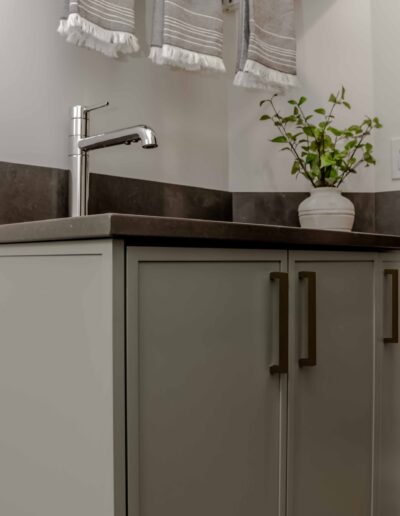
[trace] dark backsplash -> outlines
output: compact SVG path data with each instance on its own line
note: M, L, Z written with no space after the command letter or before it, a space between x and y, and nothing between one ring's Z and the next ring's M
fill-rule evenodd
M232 221L232 197L230 193L223 191L142 180L95 174L90 174L90 181L89 214L96 214L112 212L119 213L201 219L227 221Z
M200 219L289 226L299 226L297 211L298 204L307 197L307 193L285 192L241 192L231 193L224 191L97 174L90 174L90 187L89 214L97 214L109 212ZM68 213L68 171L52 168L0 162L0 224L67 217ZM374 193L345 193L352 200L356 208L355 231L400 234L400 192Z
M261 192L239 192L232 194L233 202L233 218L235 222L265 224L291 226L298 226L299 222L297 210L299 204L307 197L307 193Z
M299 226L298 211L298 206L308 195L307 193L291 192L270 192L264 193L258 192L256 193L233 193L233 213L235 222L253 223L277 225L292 226ZM356 215L354 227L354 231L367 232L375 232L375 194L371 193L348 193L344 195L354 203L356 211Z
M68 171L44 167L0 162L0 224L59 218L68 216Z
M375 195L376 219L376 226L375 228L377 233L400 235L400 191L389 191L387 192L380 192Z
M344 195L354 203L356 213L353 231L368 232L372 233L376 231L376 217L377 215L375 193L345 193ZM400 224L399 229L400 231Z

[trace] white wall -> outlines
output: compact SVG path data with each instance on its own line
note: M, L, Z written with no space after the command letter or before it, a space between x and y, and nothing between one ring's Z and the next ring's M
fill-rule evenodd
M155 66L145 56L149 50L145 43L141 57L112 60L94 52L67 44L56 32L59 17L62 11L63 0L1 0L0 27L0 160L67 168L69 107L77 103L91 104L109 100L113 106L106 111L93 114L92 131L109 130L144 122L155 129L159 138L160 149L143 151L139 146L123 147L91 153L91 171L207 187L228 188L228 173L226 77L199 76ZM148 0L137 0L139 36L142 42L150 38L152 2Z
M380 2L372 1L372 31L374 72L375 102L376 110L382 121L384 126L376 135L376 156L378 160L376 171L376 191L400 190L400 180L391 180L391 138L400 136L400 9L400 4L398 0L387 0Z
M236 15L226 15L225 51L229 74L221 77L194 75L153 65L146 57L148 49L145 42L141 57L112 60L94 52L67 44L56 32L62 0L1 0L0 33L0 106L0 160L67 168L68 107L78 103L91 104L110 99L112 108L93 114L92 132L112 129L138 123L147 123L156 130L160 143L159 150L143 151L137 146L109 149L91 153L91 171L191 185L240 191L294 191L307 189L307 184L290 176L291 157L267 141L274 129L258 122L259 112L258 101L266 95L232 86L236 48ZM354 109L342 122L356 122L365 114L373 114L371 23L370 0L296 0L299 42L299 69L303 88L292 95L303 94L309 97L311 105L323 103L330 92L345 84ZM140 42L150 40L152 0L136 0ZM348 183L347 189L358 191L374 190L374 176L371 170L359 174ZM398 0L384 0L394 6ZM16 27L22 35L15 37Z
M346 86L353 109L339 118L339 124L359 122L366 113L372 115L374 111L372 85L372 73L371 16L369 0L296 0L298 43L298 66L302 88L290 94L297 97L303 94L308 97L312 108L325 103L330 93L338 90L342 84ZM270 124L256 122L259 113L258 102L266 95L229 87L229 140L230 188L235 191L301 191L309 188L308 183L301 179L295 180L290 174L292 160L289 154L279 152L279 146L268 141L276 132ZM344 185L344 190L359 191L374 191L374 173L372 168L360 172Z

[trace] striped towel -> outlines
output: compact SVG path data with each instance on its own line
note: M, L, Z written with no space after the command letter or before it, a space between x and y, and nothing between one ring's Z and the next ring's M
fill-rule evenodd
M187 70L208 70L224 72L225 68L222 57L223 33L222 6L221 0L155 0L153 23L153 33L150 59L157 64L167 64Z
M237 72L235 77L234 84L240 86L267 89L281 93L290 87L297 85L296 66L296 48L294 0L241 0L239 50L237 65Z
M140 50L135 34L135 19L134 0L65 0L65 16L61 19L58 30L61 35L66 36L67 41L75 44L85 46L97 50L110 57L117 57L121 53L131 53Z

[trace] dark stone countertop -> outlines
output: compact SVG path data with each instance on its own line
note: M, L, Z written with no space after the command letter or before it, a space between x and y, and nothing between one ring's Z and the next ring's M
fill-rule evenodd
M135 215L101 214L84 217L56 219L3 225L0 226L0 244L111 238L123 239L129 244L140 245L245 248L314 249L357 250L374 251L400 249L400 236L365 233L311 230L289 227L236 223Z

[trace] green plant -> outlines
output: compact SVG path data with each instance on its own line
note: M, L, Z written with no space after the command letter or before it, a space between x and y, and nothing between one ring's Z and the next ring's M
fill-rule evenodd
M373 130L383 127L378 118L365 117L360 125L352 125L344 129L339 129L333 125L335 118L335 109L339 106L352 109L345 97L346 92L344 86L339 93L329 95L330 109L319 108L315 109L313 114L306 115L303 108L308 98L302 96L298 101L289 99L288 104L294 108L289 116L282 116L278 111L274 101L275 95L269 99L261 101L260 106L267 104L272 110L271 114L267 113L261 116L259 120L266 121L271 120L281 134L270 141L275 143L284 144L283 151L290 151L295 158L292 168L292 175L302 175L311 182L314 187L339 187L349 174L356 173L358 168L363 164L367 167L376 163L372 153L374 147L367 140Z

